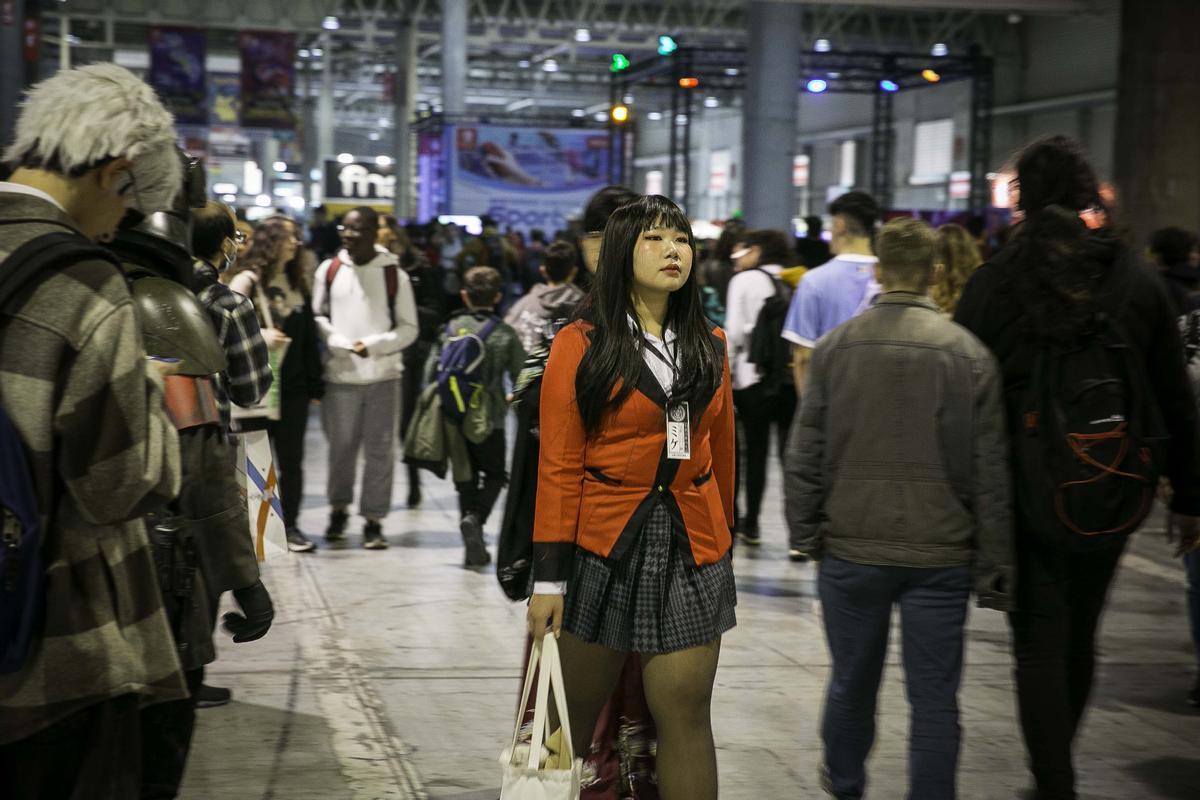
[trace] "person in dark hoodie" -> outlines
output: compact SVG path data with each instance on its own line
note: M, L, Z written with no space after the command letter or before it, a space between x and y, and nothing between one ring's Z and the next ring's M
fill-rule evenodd
M557 309L563 306L575 307L583 297L583 292L572 282L578 270L576 248L565 242L556 242L546 248L543 265L538 270L546 282L532 286L531 291L509 309L504 321L518 331L522 346L527 353L542 343L543 335L547 324L553 321Z
M1172 226L1153 232L1150 241L1150 249L1175 308L1176 314L1180 316L1200 307L1200 270L1192 262L1197 246L1197 236L1183 229Z
M1097 628L1127 535L1068 536L1043 510L1064 496L1029 481L1028 474L1039 466L1019 456L1054 423L1043 424L1038 413L1028 413L1032 379L1048 374L1040 366L1051 357L1073 364L1063 353L1095 348L1089 343L1116 330L1132 352L1127 364L1144 375L1136 382L1147 399L1123 422L1157 432L1157 415L1162 421L1168 447L1163 469L1174 491L1168 525L1179 534L1183 548L1194 549L1200 532L1200 470L1197 465L1197 415L1173 307L1160 281L1142 265L1113 228L1094 172L1077 141L1055 135L1030 144L1018 156L1019 206L1026 216L1003 250L971 276L954 317L986 344L1000 361L1013 453L1017 560L1012 627L1019 714L1039 800L1075 800L1072 746L1081 724L1093 682ZM1108 493L1121 493L1122 480L1105 481ZM1099 418L1091 426L1113 421ZM1146 452L1153 443L1144 437Z

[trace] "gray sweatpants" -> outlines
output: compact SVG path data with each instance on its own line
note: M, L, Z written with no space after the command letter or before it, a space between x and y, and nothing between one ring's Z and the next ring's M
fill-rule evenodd
M390 510L395 459L394 451L400 400L400 379L370 384L349 384L327 383L321 406L323 426L329 443L328 499L332 507L348 508L353 502L360 447L363 452L365 464L359 507L362 516L382 520Z

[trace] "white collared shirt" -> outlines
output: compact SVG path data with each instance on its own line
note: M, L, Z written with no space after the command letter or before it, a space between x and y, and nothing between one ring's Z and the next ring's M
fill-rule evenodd
M64 213L66 213L65 209L57 200L47 193L39 189L19 183L0 181L0 193L9 193L26 195L40 199L50 203Z

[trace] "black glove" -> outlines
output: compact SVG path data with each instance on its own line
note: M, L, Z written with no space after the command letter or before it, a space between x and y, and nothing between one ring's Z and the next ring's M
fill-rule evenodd
M265 635L271 627L274 615L273 605L269 593L260 580L245 588L234 590L233 595L243 613L228 612L223 616L224 627L232 636L235 643L254 641Z

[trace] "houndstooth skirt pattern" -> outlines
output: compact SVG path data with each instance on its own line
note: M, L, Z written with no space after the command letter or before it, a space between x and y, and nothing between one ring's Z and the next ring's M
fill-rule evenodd
M717 563L697 567L687 565L674 538L668 511L660 502L648 515L634 544L617 563L581 549L577 551L565 601L563 628L579 639L618 651L648 654L677 652L710 642L736 626L736 587L729 553Z

